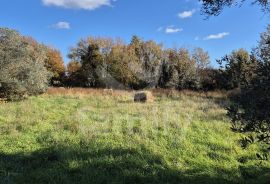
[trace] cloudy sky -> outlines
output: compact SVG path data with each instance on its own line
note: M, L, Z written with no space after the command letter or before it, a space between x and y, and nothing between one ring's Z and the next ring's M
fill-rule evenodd
M190 49L199 46L209 51L212 60L212 64L215 65L215 59L219 58L225 54L235 49L242 48L249 50L256 45L259 38L259 33L265 30L270 17L262 13L258 7L247 4L241 8L236 8L226 9L219 17L215 17L205 20L205 16L200 14L200 4L198 0L28 0L24 1L20 0L1 0L0 5L0 26L16 29L25 35L29 35L38 40L61 50L66 62L69 62L66 56L70 47L76 44L79 39L88 36L106 36L123 38L127 42L130 40L131 36L136 34L144 39L153 39L164 44L165 47L186 47Z

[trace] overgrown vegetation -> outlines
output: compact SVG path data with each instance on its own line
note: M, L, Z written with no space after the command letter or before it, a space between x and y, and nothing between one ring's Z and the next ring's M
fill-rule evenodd
M259 145L255 144L244 150L238 141L243 135L231 132L229 120L223 107L227 104L225 96L221 93L203 93L168 91L153 91L156 98L155 103L133 103L133 93L125 91L114 91L83 89L50 89L49 94L31 98L21 102L0 104L0 131L1 135L0 144L0 183L120 183L199 183L253 183L268 184L270 179L270 161L258 161L256 154L261 149Z
M266 32L262 33L260 42L254 53L248 61L250 67L243 67L240 73L244 73L243 77L239 78L241 93L231 98L232 104L228 112L229 115L232 119L233 126L233 130L237 131L246 132L252 132L256 135L251 135L247 138L245 140L247 146L251 143L258 141L265 144L265 148L263 156L259 155L257 156L263 159L268 159L270 150L269 144L270 142L270 79L270 39L270 25Z
M269 159L270 127L270 25L262 35L258 46L250 53L243 49L236 50L217 61L220 65L219 69L211 68L209 54L201 48L196 48L192 51L185 48L166 48L152 40L145 41L134 35L128 44L118 39L89 37L81 40L69 52L70 61L65 68L62 56L58 50L37 42L33 38L22 36L16 31L0 27L0 183L156 183L236 183L253 183L268 184L270 180L270 163ZM226 7L241 5L246 1L220 0L201 0L205 15L218 15ZM127 89L146 89L152 90L156 97L154 103L133 103L133 92ZM53 86L125 89L127 91L53 88L46 94L38 97L28 97L45 93L49 85ZM262 10L269 13L269 0L258 0L251 3L261 5ZM215 90L234 90L229 99L223 94L209 91ZM27 97L25 101L16 101ZM188 89L193 91L182 91Z
M202 89L200 71L209 67L210 60L207 52L200 48L194 49L192 55L186 48L174 49L164 49L161 44L158 44L151 40L149 41L144 41L135 35L127 46L120 40L113 40L109 38L94 38L90 37L79 42L76 47L72 48L69 56L71 60L70 64L68 66L68 71L67 84L74 86L89 87L99 87L133 89L154 88L196 89Z
M46 92L48 85L48 80L50 75L44 66L44 61L46 57L46 53L43 46L39 44L33 45L24 37L21 36L18 32L4 28L0 28L0 91L0 98L5 98L9 100L20 99L26 96L31 95L36 95L41 93Z

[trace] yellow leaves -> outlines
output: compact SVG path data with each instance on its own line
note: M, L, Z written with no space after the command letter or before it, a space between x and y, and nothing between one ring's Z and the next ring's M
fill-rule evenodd
M58 50L50 48L48 48L47 57L46 61L45 59L45 64L46 68L54 74L54 77L58 77L62 75L65 71L65 68L63 59L60 52Z
M67 70L68 74L70 75L77 72L77 70L78 72L81 67L81 64L80 63L75 61L72 61L68 63Z

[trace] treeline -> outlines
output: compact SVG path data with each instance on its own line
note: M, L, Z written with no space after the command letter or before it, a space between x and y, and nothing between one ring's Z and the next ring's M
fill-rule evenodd
M99 38L88 37L90 38L80 40L75 47L71 48L69 55L70 61L66 67L59 51L55 49L39 43L31 38L23 36L13 30L2 28L0 30L0 97L12 98L38 94L46 91L48 86L81 87L128 89L163 88L202 90L230 89L239 88L242 80L252 77L254 69L258 64L254 54L250 54L242 49L235 51L218 61L221 67L216 69L210 67L210 58L207 52L200 48L196 48L191 51L185 48L176 49L166 48L159 44L151 40L145 41L136 36L133 36L130 43L126 45L121 39Z
M213 72L208 68L210 63L209 54L199 47L190 52L186 48L174 49L164 49L162 45L150 40L151 41L144 41L134 35L131 41L128 45L120 40L115 40L108 38L93 38L91 37L80 41L77 46L71 49L69 56L71 60L67 67L67 76L63 83L69 86L91 87L114 88L131 89L154 88L165 88L188 89L199 89L207 87L214 88L214 81L205 81L208 80L204 75L205 72Z
M223 89L228 90L240 87L242 79L247 71L243 70L253 70L253 66L249 64L252 60L252 56L243 49L237 50L217 61L220 65L219 69L212 68L210 65L210 58L208 53L201 48L196 48L190 52L187 48L173 49L164 49L162 45L152 41L144 41L137 36L133 36L130 43L126 44L120 40L115 40L108 38L95 38L91 37L79 41L77 45L70 50L69 58L71 59L67 66L67 71L62 84L67 86L109 88L134 89L153 88L164 88L200 90L212 90Z

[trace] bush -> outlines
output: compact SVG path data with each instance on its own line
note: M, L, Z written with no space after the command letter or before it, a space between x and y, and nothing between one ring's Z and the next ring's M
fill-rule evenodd
M0 28L0 89L0 97L9 100L18 100L30 95L35 95L40 94L46 91L48 87L49 79L51 75L44 66L44 62L46 58L46 51L45 46L39 44L35 45L31 44L28 39L22 36L16 31L5 28Z
M206 68L204 69L200 69L198 72L200 79L200 89L204 90L205 91L209 91L213 90L220 89L219 86L219 79L218 81L219 75L219 71L216 69L210 68Z
M267 143L266 145L270 143L270 74L269 76L270 70L270 25L266 32L262 34L260 43L258 48L256 50L257 58L253 53L250 58L250 63L253 63L252 71L248 70L243 70L246 72L243 72L240 78L241 85L240 86L241 90L240 94L232 97L232 104L227 114L231 117L233 125L233 130L244 132L251 132L256 134L256 137L249 137L244 140L249 143L256 141ZM268 147L268 152L270 149Z
M220 74L219 78L220 82L220 87L226 89L234 89L239 88L247 83L251 83L250 82L254 77L256 73L256 68L258 67L258 63L254 58L253 56L250 56L248 52L243 49L239 49L239 50L234 51L229 55L227 55L217 62L220 64Z

